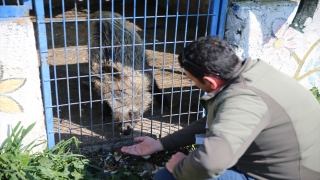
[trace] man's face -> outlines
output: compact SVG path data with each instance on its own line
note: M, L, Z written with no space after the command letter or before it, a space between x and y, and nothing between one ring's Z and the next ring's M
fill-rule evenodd
M213 89L211 87L210 81L209 83L208 81L204 80L205 83L203 83L200 81L190 73L186 70L184 70L185 73L188 78L194 82L196 86L200 88L202 90L208 93L213 91Z

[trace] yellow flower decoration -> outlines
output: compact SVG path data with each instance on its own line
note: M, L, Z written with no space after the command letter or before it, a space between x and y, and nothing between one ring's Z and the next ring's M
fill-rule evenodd
M4 94L12 92L18 89L23 86L26 80L27 79L21 78L16 78L2 79L3 77L3 70L1 64L0 65L0 111L7 113L19 113L23 112L23 109L19 103L12 98L8 96L2 95Z

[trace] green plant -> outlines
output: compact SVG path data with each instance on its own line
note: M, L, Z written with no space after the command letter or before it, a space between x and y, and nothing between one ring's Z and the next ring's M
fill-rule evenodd
M27 167L30 159L30 151L35 147L45 142L37 144L34 145L35 141L35 140L26 146L23 147L22 142L22 141L29 132L34 127L35 123L31 124L27 129L19 128L19 127L21 123L20 121L13 130L12 128L12 134L6 139L4 141L0 147L0 179L26 179L26 173L24 169L25 168Z
M75 136L65 141L60 142L50 149L46 148L43 152L39 152L31 154L30 151L35 147L45 143L45 141L35 145L35 140L23 147L22 142L25 137L31 130L34 127L35 123L31 124L27 129L23 129L23 127L19 127L21 123L20 121L13 130L12 128L12 134L4 141L0 147L0 179L13 179L29 180L46 179L50 180L57 179L61 180L68 179L94 179L94 176L86 168L91 167L96 168L102 171L102 169L89 164L89 160L80 154L73 154L71 151L72 142L74 142L77 152L80 153L79 146L79 142Z
M315 97L318 101L320 104L320 95L319 91L316 87L312 87L309 91L311 91L311 92Z

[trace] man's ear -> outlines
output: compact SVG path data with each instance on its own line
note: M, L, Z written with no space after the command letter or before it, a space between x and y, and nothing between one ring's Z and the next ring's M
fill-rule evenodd
M203 79L204 81L208 81L210 84L211 89L214 90L218 88L218 85L215 78L210 76L204 76Z

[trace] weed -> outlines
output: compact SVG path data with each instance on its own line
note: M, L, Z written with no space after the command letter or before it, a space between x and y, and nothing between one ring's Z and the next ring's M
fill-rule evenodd
M65 141L60 142L50 149L46 148L43 152L30 153L32 149L46 142L46 140L38 144L35 144L36 139L26 146L23 146L22 141L35 125L35 123L29 125L27 129L20 127L21 122L18 123L12 131L11 135L4 141L0 147L0 179L36 180L45 179L51 180L56 179L62 180L67 179L72 179L76 180L83 179L94 179L94 175L90 173L87 169L89 167L97 168L102 172L101 168L89 164L89 160L80 154L75 154L71 153L71 146L73 141L78 153L80 153L79 146L79 142L77 138L73 137Z
M316 87L312 87L309 91L313 94L320 104L320 95L319 91Z

